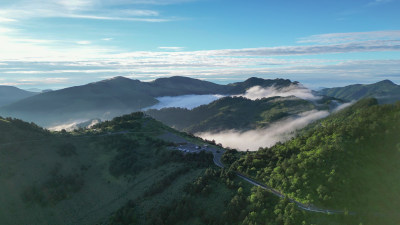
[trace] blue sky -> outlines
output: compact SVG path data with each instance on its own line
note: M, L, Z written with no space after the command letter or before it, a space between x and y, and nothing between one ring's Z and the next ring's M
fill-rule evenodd
M354 83L370 83L384 79L400 82L400 0L358 0L354 1L308 0L299 1L237 0L55 0L1 0L0 5L0 85L11 85L23 88L61 88L105 79L116 76L122 76L148 81L161 77L181 75L223 83L240 81L252 76L267 78L286 78L299 81L312 88L338 86Z

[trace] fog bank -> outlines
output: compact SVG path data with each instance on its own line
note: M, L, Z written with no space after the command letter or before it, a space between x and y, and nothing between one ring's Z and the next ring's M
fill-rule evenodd
M255 86L248 89L245 94L241 95L236 96L240 96L253 100L278 96L282 97L295 96L302 99L309 100L316 100L320 99L320 97L313 94L311 90L299 85L290 85L290 86L282 88L277 88L273 86L271 87L264 88L260 86Z
M260 129L242 132L235 130L231 130L223 131L216 133L211 132L197 133L196 135L205 139L211 140L215 140L217 143L221 143L225 147L235 148L239 150L246 151L246 150L255 151L259 149L259 147L270 147L279 141L284 142L295 136L295 131L299 129L303 128L310 123L317 120L328 116L330 112L326 111L321 111L314 110L302 113L294 117L290 118L274 123L268 127L264 129Z
M167 96L159 97L156 99L160 102L158 104L154 105L144 109L144 110L151 109L160 109L164 108L177 107L191 109L198 107L198 106L208 104L220 98L225 97L221 95L183 95L181 96Z

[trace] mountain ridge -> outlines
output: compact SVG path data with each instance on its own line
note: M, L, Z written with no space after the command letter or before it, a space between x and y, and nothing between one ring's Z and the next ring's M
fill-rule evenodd
M369 84L354 84L342 87L326 88L316 92L320 94L320 95L324 95L338 98L349 101L358 100L364 98L372 97L377 98L380 103L393 103L400 100L400 86L391 81L386 79L375 83Z
M173 96L195 94L232 94L243 93L253 85L258 85L263 87L281 85L289 85L293 83L289 80L278 79L274 80L266 80L259 78L252 78L245 81L227 85L221 85L192 78L182 77L177 76L166 78L160 78L152 82L144 82L119 76L109 79L91 83L84 85L71 87L50 92L43 93L30 97L0 108L0 114L3 116L11 116L38 123L43 126L53 126L60 122L64 123L73 121L79 119L90 119L95 118L110 119L116 116L140 110L158 103L156 97L167 96Z

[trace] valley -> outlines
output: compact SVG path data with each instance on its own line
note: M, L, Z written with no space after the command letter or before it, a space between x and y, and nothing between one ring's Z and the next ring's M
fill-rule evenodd
M4 224L104 224L251 224L263 221L280 224L344 224L396 224L399 220L393 210L398 206L391 199L396 196L400 187L392 181L397 180L398 140L399 104L378 104L377 99L362 99L355 103L328 96L321 96L304 99L279 93L274 85L274 97L250 99L242 96L222 97L210 103L189 109L185 108L170 108L152 109L116 117L111 120L88 122L90 127L77 127L73 130L50 131L34 124L11 118L1 118L0 123L0 164L1 200L0 221ZM241 136L235 138L246 147L256 143L256 152L240 151L219 143L216 132L203 140L199 134L210 131L220 132L227 136L236 134L227 132L235 129L241 132ZM274 134L279 138L270 143L255 141ZM247 133L256 130L266 130L259 136L255 133Z

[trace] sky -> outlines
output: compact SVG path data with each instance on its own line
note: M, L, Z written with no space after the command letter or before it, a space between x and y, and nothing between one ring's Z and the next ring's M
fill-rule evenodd
M400 85L400 0L306 0L300 1L274 0L65 0L0 0L0 85L9 85L23 88L56 89L88 83L119 76L148 81L161 77L186 76L223 84L240 81L254 76L268 79L285 78L300 82L311 88L342 86L354 83L371 83L385 79L389 79Z

